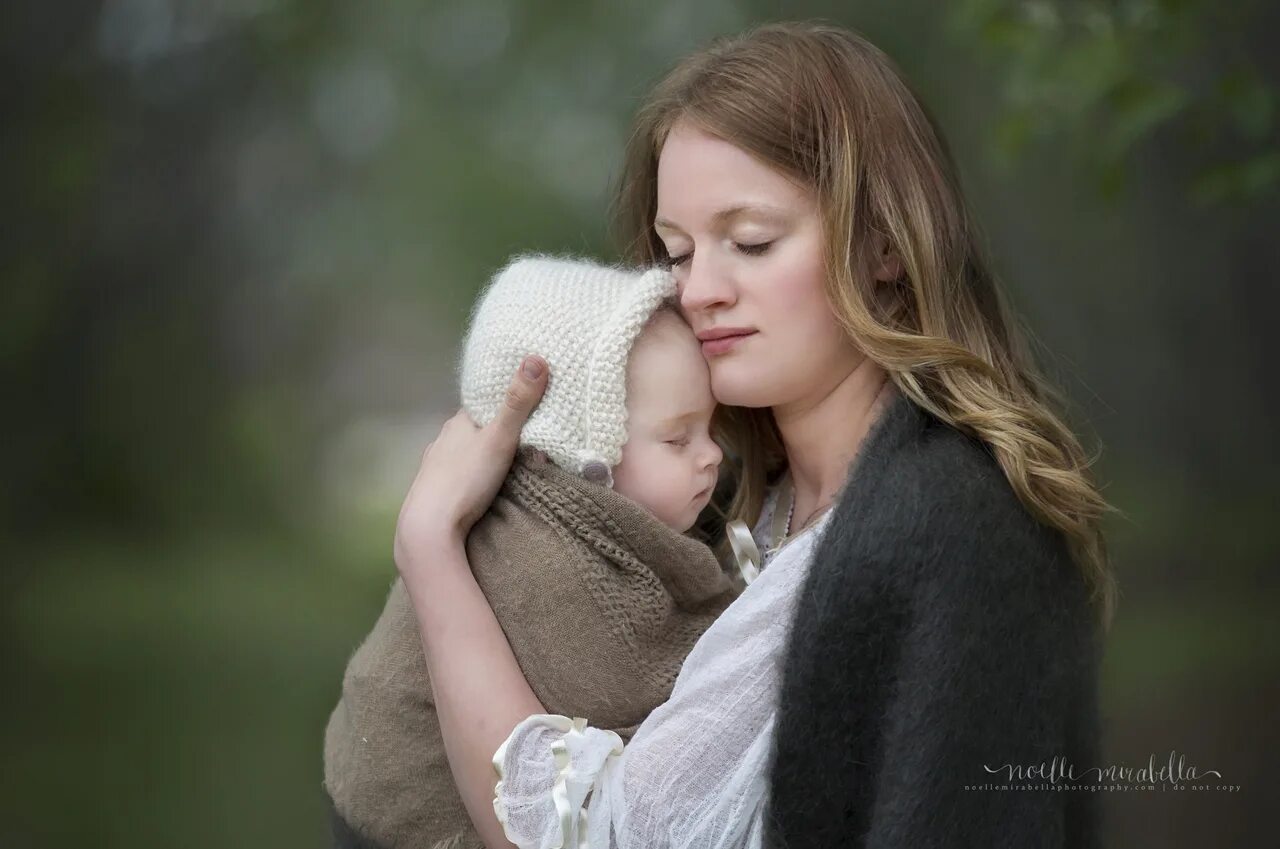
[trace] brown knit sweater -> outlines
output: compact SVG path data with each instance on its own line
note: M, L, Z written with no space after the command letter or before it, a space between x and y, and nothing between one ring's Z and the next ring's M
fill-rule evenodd
M593 726L615 730L626 739L652 710L667 699L683 661L700 635L733 598L733 587L708 547L663 525L635 502L522 451L491 509L471 531L466 550L475 577L494 610L529 684L549 713L586 717ZM432 701L416 620L403 583L397 579L378 622L347 665L340 701L330 717L325 739L325 786L342 826L339 844L450 849L481 846L453 782Z

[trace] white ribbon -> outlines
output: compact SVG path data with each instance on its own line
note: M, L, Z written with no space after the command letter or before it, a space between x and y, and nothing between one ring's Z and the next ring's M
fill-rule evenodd
M737 564L740 575L748 586L759 576L761 560L761 554L753 538L744 521L740 520L734 520L727 523L726 528L727 536Z

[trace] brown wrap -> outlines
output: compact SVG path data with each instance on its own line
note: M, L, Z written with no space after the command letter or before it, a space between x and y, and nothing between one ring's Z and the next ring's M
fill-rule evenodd
M708 547L663 525L634 502L522 451L491 509L471 531L466 550L475 577L494 610L529 684L549 713L585 718L596 727L613 729L627 740L644 717L668 698L681 665L697 639L735 596L729 580ZM397 579L375 627L349 661L341 694L325 735L325 785L338 815L361 837L383 847L457 848L481 846L453 782L432 701L416 620L403 583Z

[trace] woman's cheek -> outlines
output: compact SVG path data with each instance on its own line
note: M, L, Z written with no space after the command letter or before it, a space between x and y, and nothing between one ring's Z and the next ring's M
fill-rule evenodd
M779 254L767 269L762 269L764 279L756 288L762 301L767 302L766 315L779 315L779 311L785 310L787 315L793 315L796 311L809 312L816 300L825 301L821 277L813 273L810 258L802 254Z

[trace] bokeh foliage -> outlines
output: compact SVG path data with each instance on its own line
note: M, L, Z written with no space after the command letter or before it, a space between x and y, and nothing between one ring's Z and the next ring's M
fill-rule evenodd
M1280 140L1275 119L1277 88L1259 56L1249 51L1247 27L1259 23L1258 3L1219 4L1196 0L1130 0L1063 3L1050 0L964 0L956 5L951 21L952 31L977 45L1004 73L1003 85L997 95L1002 112L995 127L995 151L1008 160L1016 159L1026 146L1036 142L1070 146L1097 175L1099 187L1107 197L1122 189L1131 159L1143 155L1144 143L1157 133L1174 133L1197 158L1195 170L1186 180L1189 199L1204 204L1251 200L1273 193L1280 179Z
M1280 403L1269 392L1277 200L1275 10L1258 2L813 2L415 2L80 0L61 4L11 3L1 9L0 180L7 202L0 234L0 348L12 414L5 452L3 639L15 675L6 710L0 846L313 846L325 842L319 742L347 658L378 612L392 575L390 532L423 443L455 405L454 349L475 292L512 252L534 250L611 255L605 217L630 114L661 69L707 38L771 18L823 17L861 29L898 61L946 131L1006 283L1068 393L1085 437L1106 446L1098 471L1126 517L1111 534L1124 593L1104 676L1109 755L1129 763L1175 747L1245 786L1244 795L1110 799L1112 845L1250 845L1266 833L1265 786L1278 650L1264 635L1274 613L1278 541L1271 480Z

